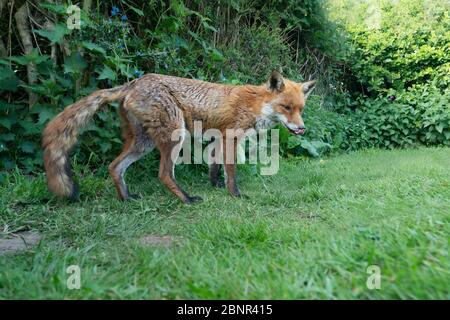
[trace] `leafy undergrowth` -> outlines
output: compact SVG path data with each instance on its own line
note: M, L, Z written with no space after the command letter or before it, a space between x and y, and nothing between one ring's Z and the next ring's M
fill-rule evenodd
M43 175L31 178L17 174L8 176L6 184L0 190L0 222L4 232L35 230L42 234L42 242L32 250L12 255L0 255L0 298L170 298L233 298L238 299L359 298L363 299L420 298L449 299L448 288L450 277L449 243L450 191L450 148L421 148L414 150L386 151L371 150L317 160L282 160L279 173L271 177L254 175L247 167L240 167L240 188L251 199L233 199L222 189L213 189L208 186L206 172L197 169L177 170L178 180L190 193L203 196L204 202L189 206L182 205L161 186L157 179L153 164L143 162L130 169L128 177L130 188L144 196L140 201L122 202L116 199L112 181L104 176L85 174L81 181L82 199L77 204L51 198L46 190ZM81 269L81 289L68 290L66 268L77 264ZM381 273L381 290L369 290L366 285L369 265L379 266ZM170 245L155 245L152 236L167 236L161 239L178 239ZM152 243L139 241L144 237Z

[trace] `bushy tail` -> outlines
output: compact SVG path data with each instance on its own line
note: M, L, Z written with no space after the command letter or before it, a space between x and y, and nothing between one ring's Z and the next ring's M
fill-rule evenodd
M72 178L72 172L70 162L68 157L70 151L77 141L78 132L93 116L98 109L104 104L118 100L124 97L128 90L128 85L123 86L110 89L99 90L87 96L67 107L48 124L43 133L43 138L42 142L44 162L48 187L50 191L59 196L67 196L73 198L78 198L78 187L74 182Z

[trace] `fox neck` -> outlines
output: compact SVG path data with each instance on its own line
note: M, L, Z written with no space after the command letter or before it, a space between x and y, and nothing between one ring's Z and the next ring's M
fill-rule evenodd
M232 105L234 105L234 109L241 115L246 114L251 117L253 126L256 130L263 129L268 129L274 127L279 121L270 104L266 100L272 100L271 97L272 93L268 92L265 86L257 86L247 85L239 88L235 96L236 99L232 99Z
M268 129L272 128L278 124L279 122L278 118L275 115L271 105L268 103L263 103L260 112L260 114L256 116L256 118L255 129L259 130L260 129Z

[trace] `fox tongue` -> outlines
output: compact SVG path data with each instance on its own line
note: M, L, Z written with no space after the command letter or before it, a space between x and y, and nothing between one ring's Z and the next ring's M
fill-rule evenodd
M299 135L299 134L302 135L304 134L305 129L301 128L300 129L294 130L294 134Z

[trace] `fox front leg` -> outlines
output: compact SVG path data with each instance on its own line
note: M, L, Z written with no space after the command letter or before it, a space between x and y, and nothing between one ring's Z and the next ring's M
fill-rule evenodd
M216 137L211 137L210 143L207 148L210 148L210 154L208 159L209 171L209 177L211 185L215 187L221 188L225 186L224 182L220 178L220 171L221 165L219 164L223 161L220 160L222 146L220 142L221 140L216 141ZM217 141L219 143L217 146Z
M220 164L219 164L214 163L209 165L209 177L211 185L214 187L222 188L226 186L225 185L224 181L220 179Z
M228 141L228 145L225 137L224 138L223 150L224 156L224 163L225 183L227 188L229 192L232 196L236 197L249 198L246 196L241 194L238 188L236 180L236 158L237 142L234 138L233 141Z

